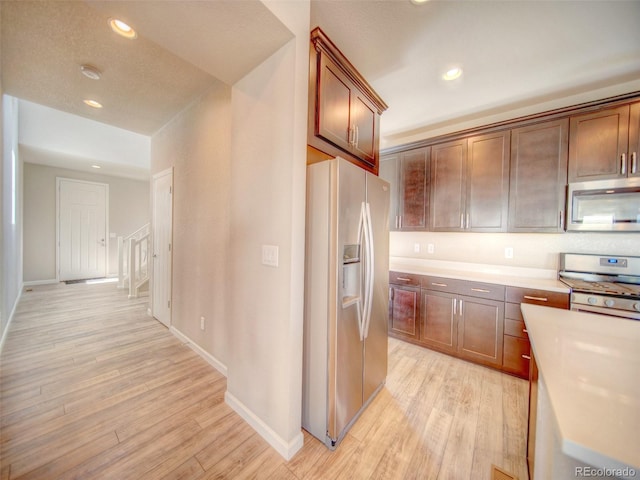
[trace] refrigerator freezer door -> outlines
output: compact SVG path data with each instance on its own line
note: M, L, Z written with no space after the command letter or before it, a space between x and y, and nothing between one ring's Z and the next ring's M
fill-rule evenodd
M364 356L365 354L364 369L363 399L365 403L372 397L385 381L387 373L388 323L388 313L389 291L388 287L389 253L389 239L388 220L390 199L389 184L377 176L367 173L367 193L366 199L370 209L371 227L374 247L373 266L373 284L372 303L369 322L368 335L365 341Z
M337 441L343 432L362 407L363 377L363 344L360 340L360 313L362 313L362 298L358 302L347 304L338 301L334 342L335 348L335 369L329 372L329 382L335 385L335 409L332 413L330 398L328 437ZM343 252L345 245L360 244L362 240L360 227L361 223L362 202L365 198L366 182L365 178L366 172L358 167L342 159L337 159L337 203L335 211L337 228L334 239L337 243L337 252ZM362 270L362 259L359 263L344 264L341 257L334 260L339 262L338 275L338 299L343 297L341 289L344 285L350 271L356 268L360 277Z

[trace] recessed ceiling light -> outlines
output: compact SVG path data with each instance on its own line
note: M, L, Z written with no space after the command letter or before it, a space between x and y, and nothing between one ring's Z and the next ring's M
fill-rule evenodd
M103 106L103 105L97 101L90 99L87 99L83 100L85 104L93 108L99 109L104 107Z
M116 33L126 38L131 39L136 39L137 35L136 31L126 23L118 19L110 18L109 23L110 28Z
M81 69L82 74L89 78L94 80L98 80L101 78L101 74L100 70L93 66L88 64L85 64L80 66L80 71Z
M99 165L91 165L92 168L96 169L100 169L102 167Z
M410 0L411 3L415 5L422 5L428 2L430 0Z
M443 74L442 78L447 81L454 80L458 78L462 75L462 69L459 67L453 67L448 70Z

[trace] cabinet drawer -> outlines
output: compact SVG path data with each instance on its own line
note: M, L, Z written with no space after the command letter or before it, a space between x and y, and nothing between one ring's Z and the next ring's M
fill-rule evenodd
M468 296L497 300L504 301L505 287L501 285L491 284L439 277L422 276L422 288L432 290L451 293Z
M528 339L528 335L524 321L518 320L514 320L509 318L505 318L504 331L504 335L510 335L516 337L524 338ZM511 303L507 305L512 305Z
M520 307L520 303L505 303L505 318L511 319L516 321L520 321L525 322Z
M523 378L528 378L530 358L530 344L528 340L521 338L508 335L504 335L503 352L503 370L517 375Z
M389 282L390 284L411 286L415 286L419 287L421 284L421 275L403 273L399 272L389 271Z
M568 309L569 305L569 294L567 293L554 292L543 290L519 288L520 287L506 287L506 301L513 303L523 303L534 304L558 308Z

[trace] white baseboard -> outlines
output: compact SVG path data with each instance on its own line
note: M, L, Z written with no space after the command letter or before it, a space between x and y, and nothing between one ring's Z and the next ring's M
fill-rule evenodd
M12 308L11 312L8 317L7 323L4 329L1 333L2 333L0 340L0 354L1 354L4 346L9 329L14 318L17 307L21 299L25 283L20 289L17 297Z
M221 362L212 355L203 349L194 342L188 337L174 327L172 326L168 329L171 333L192 349L208 362L211 365L222 374L227 378L227 367Z
M237 413L259 434L288 462L302 447L304 438L301 430L292 441L288 442L283 439L232 394L227 390L225 393L225 402Z
M27 281L26 281L22 284L25 286L34 286L52 284L59 283L57 279L49 279L47 280Z

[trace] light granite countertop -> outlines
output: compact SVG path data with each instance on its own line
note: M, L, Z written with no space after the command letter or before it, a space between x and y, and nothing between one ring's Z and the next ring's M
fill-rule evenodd
M538 365L539 377L544 383L557 432L559 447L565 455L601 469L629 469L640 474L640 364L640 321L524 304L521 307L534 354Z
M557 272L552 270L470 263L428 260L398 257L390 257L389 270L404 273L436 276L440 277L482 282L509 286L544 290L563 293L570 293L570 287L557 280Z

